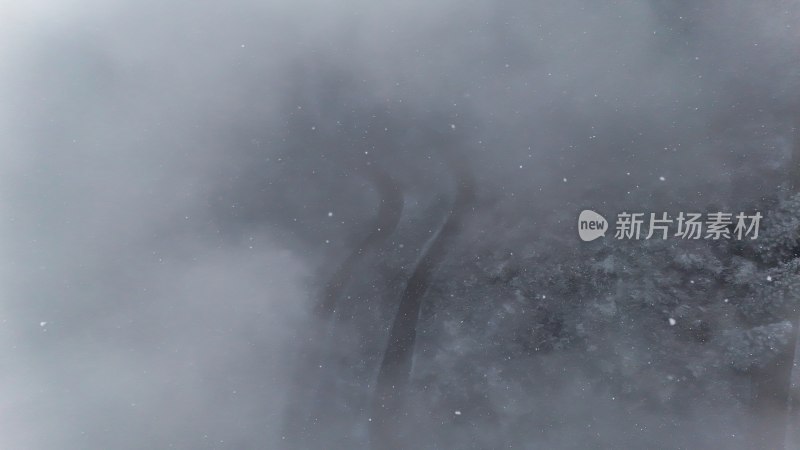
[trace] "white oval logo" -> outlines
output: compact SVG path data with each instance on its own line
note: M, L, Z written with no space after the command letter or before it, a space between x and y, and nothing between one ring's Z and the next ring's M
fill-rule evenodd
M604 217L597 213L591 210L583 210L580 214L578 220L578 230L580 238L584 241L592 241L602 236L604 236L608 228L608 224Z

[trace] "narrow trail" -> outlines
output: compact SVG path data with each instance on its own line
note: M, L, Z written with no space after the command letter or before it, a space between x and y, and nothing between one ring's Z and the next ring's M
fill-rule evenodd
M284 430L285 444L287 448L308 450L315 448L324 448L324 443L318 442L318 430L326 425L320 423L319 412L325 413L327 397L323 387L330 375L328 364L335 343L337 307L341 304L344 291L353 277L357 267L368 253L380 250L398 226L404 207L404 198L400 186L393 177L373 164L369 164L365 167L364 174L378 193L378 211L369 231L342 262L323 288L320 298L313 311L313 323L306 338L308 344L295 369L295 386L289 397L290 401L284 420Z
M366 174L379 194L379 209L371 230L346 258L334 273L324 289L321 301L317 305L315 313L320 317L328 319L334 314L338 302L346 285L352 278L355 267L368 251L381 247L386 240L392 235L400 220L404 207L404 199L400 187L388 173L370 164L366 170Z
M446 254L449 244L460 229L465 216L471 209L475 196L474 180L466 163L450 152L443 154L449 167L456 184L456 194L451 208L446 217L445 221L422 254L403 292L398 309L391 327L387 346L379 369L372 406L373 418L370 428L371 448L384 450L406 448L401 437L397 433L397 419L402 416L403 404L406 389L411 375L413 356L417 334L417 326L423 297L430 285L434 272Z

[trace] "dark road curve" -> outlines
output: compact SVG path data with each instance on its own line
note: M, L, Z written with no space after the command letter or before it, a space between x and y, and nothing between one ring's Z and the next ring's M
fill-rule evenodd
M315 313L320 317L328 319L334 314L338 302L345 287L352 277L356 265L369 250L381 247L386 240L392 235L400 220L404 207L404 199L399 185L389 174L373 165L368 165L364 172L379 193L379 209L374 223L371 230L346 258L338 268L324 288L321 300L315 308Z
M310 348L305 355L300 357L296 371L296 380L307 380L298 384L290 395L290 402L284 418L284 431L286 448L299 449L321 448L315 430L315 412L320 408L319 395L326 378L323 367L327 367L326 357L330 352L335 332L336 311L344 291L360 261L371 251L380 250L398 226L404 207L404 197L400 186L394 178L374 164L367 164L363 170L363 174L377 191L379 198L378 211L369 231L339 266L326 284L314 309L314 316L321 322L310 329L310 336L305 337L317 348Z
M402 414L404 393L411 375L413 354L417 335L417 326L423 297L429 287L434 271L442 260L453 237L457 234L466 215L472 208L475 198L475 182L466 162L455 154L443 151L442 155L449 167L456 184L456 194L450 210L444 222L427 248L421 256L402 294L399 306L390 330L388 342L379 370L373 400L372 410L374 418L371 423L370 432L371 447L376 450L408 448L398 434L397 420Z

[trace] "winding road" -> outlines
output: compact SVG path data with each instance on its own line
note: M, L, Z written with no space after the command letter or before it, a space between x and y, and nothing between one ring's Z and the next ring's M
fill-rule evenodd
M404 207L404 199L400 188L396 181L387 173L370 163L365 171L366 175L376 189L379 195L379 210L371 230L346 258L333 275L324 289L321 301L317 305L316 312L318 316L328 319L335 313L336 306L346 285L352 278L356 265L363 257L365 253L373 249L380 248L387 239L392 235L400 220Z
M456 184L456 194L451 208L442 225L421 256L403 292L397 312L391 327L388 342L378 374L372 408L374 417L371 423L370 435L372 448L381 450L405 448L402 438L398 435L397 420L402 414L405 393L411 374L413 357L417 334L417 326L423 297L429 287L436 268L446 254L448 246L461 227L461 225L475 198L474 180L466 163L455 154L443 150L442 155L446 160Z
M320 409L325 410L324 402L326 398L323 386L329 377L328 368L329 357L333 352L336 330L336 311L346 287L352 279L356 269L365 255L372 251L379 251L398 226L404 207L404 198L400 187L394 178L374 164L365 164L363 173L377 191L379 198L378 212L367 234L339 266L326 284L314 309L314 317L320 322L312 324L308 341L311 345L301 357L294 378L298 382L290 397L289 408L286 413L284 427L287 448L308 450L325 444L319 442L317 421Z

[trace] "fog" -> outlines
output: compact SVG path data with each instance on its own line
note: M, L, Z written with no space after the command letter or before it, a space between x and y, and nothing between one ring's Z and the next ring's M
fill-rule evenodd
M332 2L321 0L215 2L40 1L0 3L0 240L2 250L0 316L2 449L266 448L747 448L748 377L730 373L717 348L686 347L678 338L659 336L664 348L653 352L647 312L632 326L620 321L570 323L570 316L621 317L585 299L640 289L633 285L577 293L580 263L602 261L606 247L579 242L573 224L580 210L654 212L700 210L753 211L788 193L793 130L800 102L800 4L796 1L542 1ZM726 377L710 387L691 381L667 388L648 378L619 400L614 377L647 378L639 366L654 358L653 380L676 376L663 367L702 367L706 377ZM552 313L579 332L579 341L552 343ZM641 249L640 273L640 281L659 271L659 260ZM692 298L718 298L745 287L716 285ZM668 250L710 255L710 243L702 242ZM726 317L725 330L746 327Z

